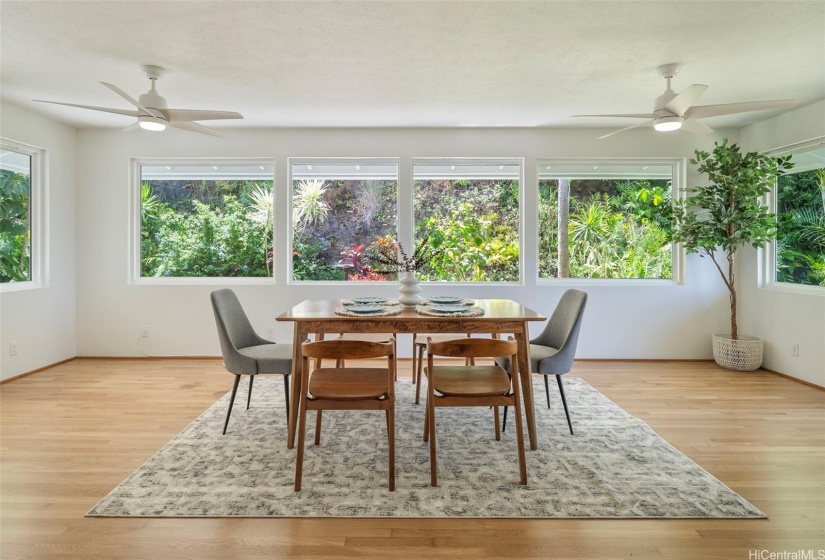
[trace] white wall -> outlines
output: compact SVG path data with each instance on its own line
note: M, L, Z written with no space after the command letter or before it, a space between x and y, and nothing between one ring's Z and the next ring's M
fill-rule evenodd
M107 130L81 130L78 134L78 293L78 355L138 356L137 339L140 325L149 325L151 334L146 350L157 355L220 355L219 347L208 295L217 285L161 286L132 285L127 282L129 159L133 157L276 157L276 246L284 248L287 211L287 157L342 156L402 157L400 188L404 187L411 157L477 156L482 157L525 157L525 185L536 184L536 157L627 156L691 157L695 148L709 149L722 135L738 141L737 131L722 131L703 137L681 132L666 137L648 130L632 131L604 141L593 140L601 131L594 129L464 129L284 129L234 130L230 139L223 140L172 130L159 134L140 132L128 134ZM591 286L578 355L589 358L711 358L710 333L724 331L727 320L726 293L713 268L705 261L689 257L685 286ZM276 341L291 342L291 326L275 322L275 316L304 299L364 295L372 289L386 295L396 294L397 286L292 286L285 281L288 256L276 250L276 284L235 287L256 328L264 334L274 328ZM527 260L524 287L484 286L466 288L469 297L502 297L515 299L549 316L565 287L536 286L536 264ZM524 202L526 209L525 254L536 254L536 194L528 187ZM450 287L425 288L431 295L450 293ZM697 180L688 169L688 183Z
M75 195L76 133L75 129L3 102L0 106L0 135L11 140L45 149L47 182L46 187L46 246L45 277L47 284L40 288L0 293L0 379L5 379L43 367L76 356L75 221ZM17 342L17 356L9 356L9 342Z
M765 339L765 354L764 367L825 387L825 287L817 294L794 293L759 287L758 278L759 266L756 249L748 248L743 250L739 267L741 332ZM768 151L825 136L825 100L742 129L740 138L742 148L748 151ZM791 343L800 343L799 357L791 356Z

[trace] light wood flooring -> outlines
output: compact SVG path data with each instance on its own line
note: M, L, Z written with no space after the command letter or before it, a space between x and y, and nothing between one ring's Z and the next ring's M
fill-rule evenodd
M231 380L219 360L116 360L78 359L0 386L0 557L4 559L53 558L91 559L424 558L458 558L749 559L749 550L774 552L825 549L825 392L767 372L733 373L706 362L577 362L571 375L579 375L631 414L645 420L657 433L770 516L768 520L593 520L295 519L119 519L83 518L87 510L230 388ZM402 383L409 383L410 361L401 361ZM546 406L543 393L537 395L537 406ZM554 406L558 403L557 389L551 385Z

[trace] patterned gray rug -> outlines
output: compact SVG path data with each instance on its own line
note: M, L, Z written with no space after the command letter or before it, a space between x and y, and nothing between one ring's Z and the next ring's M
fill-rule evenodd
M287 450L281 377L260 377L255 383L251 410L245 410L245 386L241 385L226 436L220 435L230 395L226 394L88 512L89 516L307 517L630 518L762 518L763 513L659 437L642 420L635 419L581 379L568 377L566 385L576 436L570 436L557 391L550 394L557 401L552 410L546 409L541 379L536 379L538 451L527 451L529 485L520 487L512 413L501 442L494 441L492 412L486 408L437 410L439 487L429 487L429 447L422 440L424 405L413 405L413 385L406 379L397 382L397 491L387 490L387 449L384 413L375 411L325 412L321 446L313 446L314 416L309 419L302 492L293 492L295 450Z

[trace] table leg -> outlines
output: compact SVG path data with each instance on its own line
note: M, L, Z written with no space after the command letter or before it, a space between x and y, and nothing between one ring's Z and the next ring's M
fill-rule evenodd
M531 450L537 450L537 442L533 393L532 382L531 361L529 353L529 344L526 331L518 333L514 333L518 344L518 367L522 386L524 406L527 422L528 432Z
M300 326L300 322L295 322L293 342L292 375L291 401L290 414L288 425L288 432L287 445L288 449L293 449L295 441L295 434L303 389L302 384L303 377L302 370L302 356L301 345L307 337L306 334L301 332Z

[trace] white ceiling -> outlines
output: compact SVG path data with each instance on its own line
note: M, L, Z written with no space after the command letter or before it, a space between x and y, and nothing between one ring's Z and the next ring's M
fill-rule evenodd
M140 64L156 64L168 70L157 86L172 108L240 111L246 120L204 123L220 127L627 126L636 120L569 118L578 113L648 112L666 84L655 72L656 65L681 61L685 66L672 85L677 92L695 82L710 85L698 104L797 98L802 106L825 97L825 1L627 1L465 2L151 1L42 1L0 1L0 96L3 100L78 127L125 127L134 120L129 117L33 103L34 98L128 109L128 104L98 82L111 82L135 97L148 90L149 81L140 73ZM779 113L775 111L705 119L711 127L743 126Z

